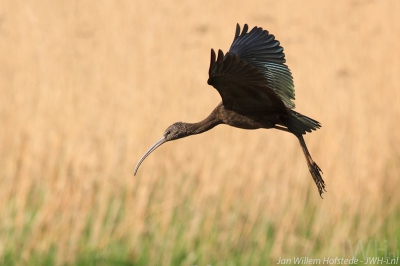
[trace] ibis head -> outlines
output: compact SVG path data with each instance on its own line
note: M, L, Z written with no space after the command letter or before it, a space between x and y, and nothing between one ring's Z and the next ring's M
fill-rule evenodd
M148 155L160 146L166 142L185 137L189 135L188 133L186 124L182 122L176 122L168 127L165 131L163 135L157 142L153 144L150 148L141 158L137 164L134 171L134 176L137 172L139 167Z

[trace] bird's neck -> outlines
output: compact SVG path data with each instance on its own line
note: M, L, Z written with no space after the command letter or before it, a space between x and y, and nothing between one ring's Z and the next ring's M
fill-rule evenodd
M208 117L201 121L197 123L186 123L189 134L190 135L199 134L209 130L222 123L218 116L218 112L217 108L213 110L213 111Z

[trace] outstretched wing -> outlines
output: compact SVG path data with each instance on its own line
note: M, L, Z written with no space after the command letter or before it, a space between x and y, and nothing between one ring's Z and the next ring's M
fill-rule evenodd
M249 25L245 24L241 33L239 24L237 24L235 36L234 40L227 55L232 54L236 55L241 59L258 69L264 76L267 79L270 86L279 96L288 108L294 108L295 105L293 101L295 97L294 87L292 75L288 67L284 64L286 61L283 49L273 35L259 27L254 27L251 31L247 33Z
M242 114L253 114L261 112L264 114L273 113L287 113L286 107L275 91L271 89L268 81L258 69L233 54L227 53L224 58L223 52L219 49L217 61L215 51L211 49L211 60L210 64L208 84L216 88L222 98L223 104L226 108Z

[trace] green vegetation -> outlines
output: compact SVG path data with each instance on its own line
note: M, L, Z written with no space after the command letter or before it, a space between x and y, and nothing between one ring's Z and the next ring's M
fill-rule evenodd
M245 206L224 214L220 213L221 203L217 202L202 214L197 214L192 197L187 197L181 204L162 210L147 205L145 217L145 227L139 236L132 236L134 228L129 230L126 234L118 232L118 228L123 227L124 218L129 212L129 206L120 203L127 199L123 195L113 197L108 201L102 221L98 219L98 203L94 204L92 210L84 217L80 217L86 225L77 237L75 255L69 257L61 247L56 236L43 251L37 251L35 246L31 246L31 238L39 228L34 226L37 213L46 206L30 204L24 212L28 214L25 218L21 236L14 230L8 230L8 244L4 248L1 265L55 265L62 261L62 265L275 265L277 261L271 258L276 239L276 231L280 231L280 223L271 218L267 213L260 213L254 221L249 221ZM400 238L399 213L390 213L383 222L378 216L374 218L383 223L374 234L365 233L364 240L353 235L338 242L332 256L341 256L344 247L345 257L356 257L361 260L365 257L385 256L394 257L393 253L399 249ZM284 244L292 242L291 248L281 258L292 258L301 255L316 258L322 258L330 255L327 246L334 235L335 226L316 235L314 233L317 204L311 203L305 207L297 221L292 223L290 236L283 240ZM156 184L153 191L146 200L152 205L163 189ZM160 211L170 214L169 222L165 225ZM353 219L352 230L356 230L360 223L358 219ZM35 199L43 197L39 189L32 193ZM102 236L100 241L93 241L97 234ZM66 245L74 239L69 236ZM190 186L193 194L196 186ZM59 254L65 254L62 260ZM38 243L44 243L41 238ZM309 189L310 193L316 191ZM177 184L179 190L181 185ZM96 227L99 231L95 232Z

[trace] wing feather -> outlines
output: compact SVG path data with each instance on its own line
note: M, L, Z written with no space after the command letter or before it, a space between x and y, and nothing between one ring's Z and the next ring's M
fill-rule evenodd
M273 113L287 113L287 108L279 96L274 90L270 88L270 84L263 74L256 68L232 53L224 55L220 49L218 52L218 58L213 50L211 50L211 59L210 64L208 84L213 86L220 93L224 107L242 114L253 114L261 112L264 114Z
M283 101L288 108L294 108L295 106L293 101L295 98L295 93L292 75L288 67L284 64L286 61L283 49L273 35L259 27L255 27L248 33L248 25L245 24L241 33L239 24L237 24L234 40L227 55L232 54L236 55L241 59L258 69L265 77L268 81L271 87Z

